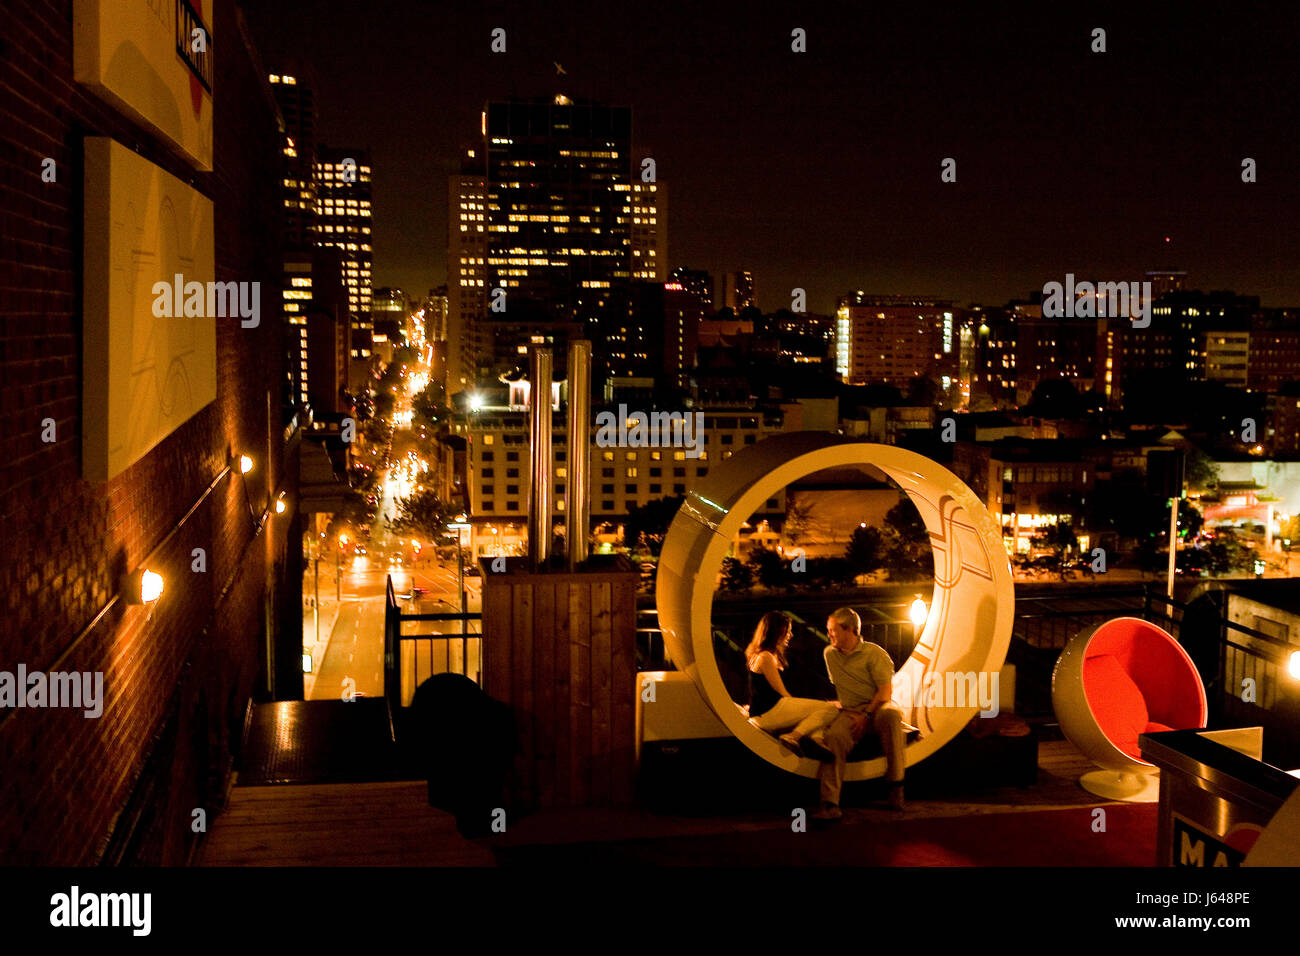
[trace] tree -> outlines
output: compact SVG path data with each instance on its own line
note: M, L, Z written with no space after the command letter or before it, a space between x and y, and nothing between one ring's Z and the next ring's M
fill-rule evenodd
M1030 403L1024 410L1031 415L1041 418L1050 418L1077 419L1082 417L1086 406L1085 401L1069 380L1060 378L1042 380L1035 386Z
M810 501L805 501L798 497L794 492L787 496L787 515L784 530L785 535L792 544L797 544L801 536L814 531L813 507Z
M735 558L727 557L722 561L722 589L727 592L736 593L751 590L753 573L747 565Z
M909 572L924 570L929 560L929 535L919 513L909 500L904 498L886 513L885 523L893 534L889 550L888 563L892 570Z
M916 376L909 381L906 392L906 399L909 404L915 406L937 407L943 397L942 389L934 380L926 376Z
M1185 480L1188 490L1205 491L1217 488L1219 477L1219 467L1205 452L1198 448L1192 447L1187 452L1185 462Z
M752 549L747 563L754 575L764 587L773 588L779 588L788 583L789 569L784 559L774 550L761 547L756 547Z
M451 509L443 503L433 489L427 488L397 501L397 512L391 526L397 532L403 534L411 534L431 542L436 541L447 533L447 524L452 516Z
M434 426L449 419L450 411L445 400L445 390L441 384L436 382L430 382L422 391L413 396L412 400L413 420Z
M648 502L643 506L632 506L623 524L623 534L624 546L632 550L642 547L647 548L653 555L658 555L669 526L685 499L683 496L661 498L655 501Z
M889 554L889 539L878 527L860 527L854 530L844 556L857 574L864 574L872 572L884 566Z
M1078 541L1070 522L1066 520L1059 520L1056 524L1049 527L1046 532L1045 537L1048 545L1062 555L1076 549L1078 545Z

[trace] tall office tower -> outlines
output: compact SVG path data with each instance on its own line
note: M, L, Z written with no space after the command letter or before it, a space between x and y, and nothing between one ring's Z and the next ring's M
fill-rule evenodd
M668 198L666 185L661 183L644 183L635 176L632 185L631 267L633 279L664 283L666 274Z
M631 109L569 99L562 97L487 103L482 119L487 243L481 342L492 371L497 374L523 364L530 344L549 344L555 349L557 377L563 377L568 338L587 335L599 341L611 327L621 327L627 316L631 264L632 194L630 178Z
M432 342L444 342L447 337L447 322L449 305L448 288L446 284L430 290L428 295L421 304L421 309L424 313L425 329L425 337Z
M838 302L835 347L837 373L848 384L889 384L904 388L912 379L925 376L947 390L958 377L960 357L959 317L951 301L904 296L871 296L859 291L841 297Z
M753 274L747 271L724 272L724 284L723 307L730 308L738 314L741 309L751 306L756 306Z
M712 275L704 270L694 270L683 267L678 267L673 269L669 275L669 281L680 284L685 290L695 294L706 311L711 311L713 307L714 295L714 281Z
M1017 326L1012 309L975 305L967 309L961 328L961 356L960 379L964 395L970 408L980 411L992 406L1000 407L1014 403L1016 398L1016 376Z
M344 280L348 288L348 308L351 326L350 357L363 365L368 364L371 350L372 247L371 242L371 169L368 151L361 149L343 149L319 146L316 165L318 240L320 246L338 248L342 252Z
M304 250L317 241L315 163L316 159L314 71L307 64L287 63L280 68L283 72L269 74L271 89L284 121L284 142L282 148L282 185L284 201L282 235L286 250Z
M1145 280L1152 283L1151 293L1153 300L1171 292L1181 292L1187 288L1187 272L1179 270L1152 270L1145 273Z
M446 375L448 395L452 395L474 385L478 374L478 358L485 352L481 340L487 307L486 266L489 235L486 224L486 195L483 171L485 151L480 147L465 150L462 171L449 177L447 286Z
M350 333L347 287L343 281L342 258L339 250L316 247L309 250L287 253L285 263L286 285L282 293L289 340L289 362L287 373L290 378L294 404L309 405L318 413L346 414L351 404L347 400Z

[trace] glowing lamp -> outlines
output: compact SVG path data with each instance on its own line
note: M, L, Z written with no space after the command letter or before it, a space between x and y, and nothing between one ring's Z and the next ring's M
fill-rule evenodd
M909 618L914 627L918 630L925 624L928 614L928 609L924 600L918 597L912 603L909 609Z
M253 462L252 458L246 455L241 455L239 461L239 466L241 474L247 474L253 470Z
M152 603L159 599L164 589L164 581L161 575L155 572L143 568L127 575L123 585L123 593L128 603L134 605L140 605Z
M287 508L287 503L285 499L285 494L283 491L277 498L275 502L275 512L278 514L284 514Z
M1287 669L1288 675L1294 679L1300 680L1300 651L1292 653L1289 658Z

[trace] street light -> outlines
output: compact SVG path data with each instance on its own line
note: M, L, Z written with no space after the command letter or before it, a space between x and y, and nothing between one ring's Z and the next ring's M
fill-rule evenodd
M239 465L241 474L247 474L252 471L254 464L252 458L246 455L241 455L239 461Z

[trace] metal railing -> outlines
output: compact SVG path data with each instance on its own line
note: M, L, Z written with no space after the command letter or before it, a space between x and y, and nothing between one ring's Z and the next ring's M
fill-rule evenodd
M484 649L481 631L481 612L404 612L398 602L390 575L386 584L384 659L384 692L392 716L400 713L410 702L415 690L424 679L438 673L457 673L469 677L481 686L483 669ZM404 625L422 622L461 622L459 633L404 633ZM437 665L441 656L442 667Z

